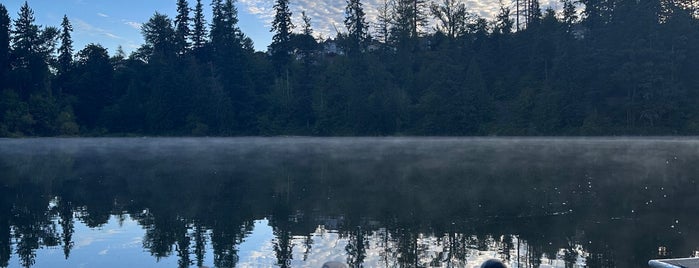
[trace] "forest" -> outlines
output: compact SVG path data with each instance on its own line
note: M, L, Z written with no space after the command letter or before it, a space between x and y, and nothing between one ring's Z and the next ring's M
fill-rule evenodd
M591 135L696 135L699 131L699 2L692 0L562 0L560 9L542 8L537 0L521 0L502 4L495 18L480 17L458 0L385 0L375 21L368 21L362 0L346 0L344 27L332 39L317 39L307 14L291 14L288 0L275 0L272 27L273 41L266 52L254 51L252 40L239 29L236 0L214 0L210 2L178 0L176 17L156 12L141 28L145 43L128 56L121 50L111 52L95 42L83 48L73 48L71 19L65 17L59 26L37 26L32 8L25 2L13 21L4 5L0 4L0 137L73 136L262 136L291 135L318 136L486 136ZM294 16L302 17L303 25L292 25ZM212 9L211 19L204 16L204 7Z

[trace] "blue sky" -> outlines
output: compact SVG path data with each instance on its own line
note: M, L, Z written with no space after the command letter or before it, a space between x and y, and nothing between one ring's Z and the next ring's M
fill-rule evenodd
M89 43L99 43L109 49L110 53L114 53L119 44L128 53L143 44L140 28L141 24L147 21L156 11L166 14L172 18L176 15L176 0L170 0L29 0L29 5L34 11L37 24L45 26L54 26L59 27L64 14L68 16L74 28L73 37L75 49L79 50ZM263 16L252 14L245 8L240 8L242 3L238 3L239 9L240 28L255 41L256 50L265 50L267 45L271 42L271 34ZM24 0L10 0L2 2L7 8L13 21L17 16L20 7L24 4ZM205 15L208 23L211 19L210 0L203 0ZM194 7L195 1L189 0L191 7Z
M173 18L176 14L176 0L28 0L29 5L34 11L37 24L45 26L60 26L63 15L67 15L74 27L73 37L75 50L78 51L90 43L98 43L109 49L110 53L114 53L120 44L128 54L144 43L139 28L145 22L157 11ZM317 37L327 38L335 36L337 30L344 31L343 21L345 0L291 0L290 4L295 24L300 26L301 11L305 11L312 20L312 25ZM271 41L270 24L273 14L273 0L238 0L237 5L239 13L239 26L245 34L253 39L256 50L265 51ZM466 4L471 12L491 19L499 7L499 0L461 0ZM363 0L364 6L368 21L373 23L377 14L377 10L384 0ZM24 0L2 0L10 13L11 18L15 19ZM203 0L207 23L211 20L210 4L212 0ZM552 6L556 9L558 0L540 0L543 7ZM196 0L188 0L192 8ZM510 1L502 0L506 3Z

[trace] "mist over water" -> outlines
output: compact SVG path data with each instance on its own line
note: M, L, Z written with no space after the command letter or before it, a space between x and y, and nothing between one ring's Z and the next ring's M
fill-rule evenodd
M121 258L143 256L145 260L164 266L311 266L329 260L373 266L451 266L477 265L485 256L503 259L512 267L564 267L575 264L596 267L639 267L652 258L692 256L698 249L699 191L696 181L699 171L699 140L686 138L290 138L145 138L49 139L0 139L0 266L73 266L78 263L90 263L84 252L105 253L104 245L77 247L73 237L105 234L103 228L132 235L112 241L123 246L140 237L137 250L111 254L114 268L126 264ZM116 222L127 223L123 230Z

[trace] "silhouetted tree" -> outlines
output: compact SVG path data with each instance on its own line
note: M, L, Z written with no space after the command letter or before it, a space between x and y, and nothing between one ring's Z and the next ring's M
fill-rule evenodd
M274 33L270 47L270 51L272 54L273 61L278 68L284 68L288 63L290 59L290 55L291 51L290 44L292 30L294 26L291 21L292 15L289 6L288 0L276 0L274 6L275 14L271 30Z
M201 0L197 0L196 5L194 11L193 23L192 40L192 46L197 49L199 49L203 47L207 41L206 24L205 18L203 12L203 6Z
M368 35L368 26L366 22L365 15L361 1L362 0L347 0L347 5L345 9L345 18L344 23L348 30L349 45L348 48L349 52L353 54L362 52L367 41Z
M190 29L190 18L189 14L190 10L187 0L177 0L177 15L174 22L175 26L175 40L177 52L181 55L187 52L191 45L189 41L192 35L192 31Z

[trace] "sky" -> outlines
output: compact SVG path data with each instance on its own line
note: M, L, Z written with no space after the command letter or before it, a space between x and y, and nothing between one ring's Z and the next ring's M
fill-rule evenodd
M155 12L163 13L173 18L176 14L176 0L28 0L29 5L34 11L37 24L44 26L60 26L63 15L67 15L74 28L73 36L74 46L76 52L91 43L99 43L108 49L112 55L120 45L128 55L143 44L140 28ZM344 8L346 4L344 0L289 0L297 32L301 27L301 11L305 11L312 21L312 26L317 37L326 38L335 36L337 31L344 32ZM239 12L239 28L254 41L256 51L266 51L273 34L269 31L273 14L273 0L238 0L236 4ZM499 8L499 0L459 0L465 3L471 12L487 18L492 18ZM378 8L384 0L363 0L368 22L374 23ZM24 0L2 0L14 21ZM202 0L207 22L211 20L210 0ZM558 0L540 0L543 8L550 6L557 8ZM194 8L195 0L188 0L190 6ZM503 0L506 4L511 0Z

